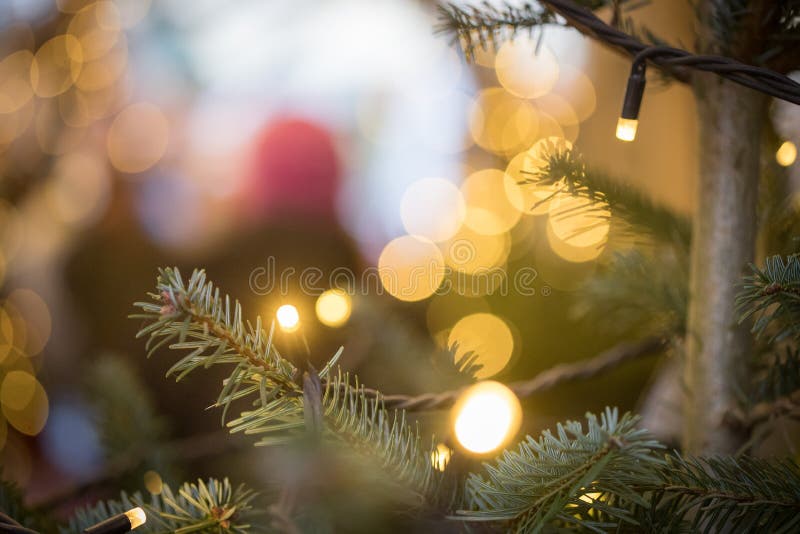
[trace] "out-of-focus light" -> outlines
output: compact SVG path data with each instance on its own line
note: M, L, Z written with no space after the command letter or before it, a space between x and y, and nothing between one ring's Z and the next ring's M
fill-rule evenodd
M557 196L558 184L546 183L548 184L537 183L537 173L547 166L547 155L573 149L572 143L560 137L549 137L538 141L527 150L514 157L509 163L505 173L512 179L505 182L508 199L513 203L518 210L535 215L543 215L549 212L549 203Z
M166 151L169 137L169 128L167 120L159 108L152 104L146 103L137 103L129 106L117 115L108 131L107 142L107 149L109 158L113 166L121 172L130 173L137 173L145 171L157 163L162 157Z
M516 396L508 387L493 381L483 381L468 388L461 396L453 408L453 416L455 436L463 448L475 454L486 454L498 449L510 440L517 432L521 423L521 406Z
M401 218L405 229L409 234L423 236L434 242L442 242L452 237L458 230L465 216L466 210L464 200L460 191L452 182L439 178L425 178L412 183L406 190L401 201Z
M111 186L110 179L106 170L106 166L97 158L78 152L73 152L58 159L53 168L52 178L47 185L47 200L60 219L69 224L85 224L93 222L104 214L109 202Z
M279 307L276 312L276 318L281 329L287 332L294 332L300 327L300 318L299 313L296 307L290 304L284 304Z
M146 523L146 515L143 509L138 507L132 509L125 512L124 514L128 519L131 525L131 530L135 529L142 525Z
M406 235L393 240L386 245L380 255L378 262L378 274L383 288L394 297L403 301L418 301L429 297L436 291L443 281L445 273L444 260L439 248L432 242L424 237Z
M64 92L72 86L79 76L83 61L83 52L80 42L74 36L66 34L54 37L43 44L37 51L31 64L30 73L30 80L32 88L36 95L45 98L52 97Z
M602 497L602 493L598 492L589 492L581 495L579 498L586 503L593 504L597 501Z
M508 325L500 318L490 313L476 313L462 318L453 326L448 338L448 346L458 346L453 358L456 362L467 353L471 352L477 355L476 363L483 367L475 373L475 377L483 379L491 377L502 371L510 361L514 350L514 338Z
M560 70L558 82L552 91L566 100L574 111L579 121L585 121L593 114L596 108L597 99L594 85L589 77L580 70L564 64Z
M439 471L444 471L452 455L452 450L443 443L439 443L434 451L431 452L431 462L434 468Z
M339 327L346 323L351 314L352 308L352 304L350 296L342 290L338 289L332 289L324 292L317 298L315 309L318 319L327 326L334 327Z
M35 355L41 352L47 343L51 333L52 321L48 305L37 293L30 289L20 288L10 292L6 305L8 309L13 309L24 320L26 333L25 349L29 355Z
M786 167L791 165L795 162L797 155L797 147L792 141L784 141L776 152L776 160L779 165Z
M76 87L83 91L94 92L108 87L120 79L125 70L128 60L128 55L127 42L123 33L110 50L99 58L85 62L80 74L75 83Z
M509 93L522 98L537 98L549 92L557 82L559 75L559 66L555 57L548 47L544 46L537 47L537 40L530 38L520 38L505 41L498 50L495 60L495 69L498 80Z
M511 248L511 239L508 232L490 235L479 234L464 225L451 239L441 245L444 256L445 263L455 271L460 273L473 274L487 273L493 269L504 266Z
M512 155L531 145L537 138L539 130L539 118L537 108L529 101L515 97L500 87L491 87L481 91L471 107L469 115L469 131L477 145L489 151L505 156Z
M89 61L100 58L112 48L119 38L121 31L121 24L119 11L113 2L106 0L102 0L90 4L76 13L71 19L67 29L67 34L77 39L83 52L83 61Z
M503 171L496 169L486 169L472 173L464 182L461 187L461 191L467 206L464 224L472 230L480 234L492 235L506 232L515 226L521 217L520 208L522 194L515 180Z
M617 139L628 142L635 140L638 126L638 119L628 119L620 117L617 124L616 135Z
M7 114L18 110L32 98L33 92L30 81L30 70L34 55L29 50L21 50L5 57L0 63L0 113Z
M161 477L158 472L153 470L149 470L144 473L143 478L144 485L148 492L154 495L158 495L162 493L163 489L163 482Z
M489 312L490 307L486 299L479 297L472 298L460 295L454 292L448 292L447 294L437 295L432 298L428 306L426 316L426 322L430 333L439 346L443 348L447 347L449 332L453 325L466 314Z
M535 101L537 107L541 110L541 114L545 114L555 120L563 133L563 137L572 143L576 141L580 131L580 121L576 112L568 101L560 95L551 93L543 96ZM540 135L542 138L545 134Z
M47 420L49 408L47 395L43 387L33 375L23 371L15 370L6 374L0 386L0 402L3 414L8 422L20 433L33 436L41 432Z

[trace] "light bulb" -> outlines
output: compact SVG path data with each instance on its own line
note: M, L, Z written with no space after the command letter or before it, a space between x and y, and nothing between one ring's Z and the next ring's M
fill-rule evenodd
M617 124L616 135L617 138L623 141L629 142L634 140L636 136L638 124L638 119L628 119L620 117Z
M797 147L792 141L785 141L779 148L776 153L776 160L779 165L786 167L790 166L795 162L797 155Z
M287 332L294 332L299 328L300 320L299 313L296 307L290 304L284 304L277 309L276 314L276 318L281 329Z
M318 318L325 326L338 327L346 323L350 316L352 307L349 295L340 289L332 289L326 291L320 295L316 302L315 310Z
M131 526L131 530L135 529L142 525L146 522L146 515L144 511L141 507L137 507L132 509L125 512L124 514L130 522Z
M486 454L496 450L508 441L518 431L521 421L521 406L515 394L506 386L494 381L483 381L468 388L461 396L453 408L453 416L455 436L464 449L477 454Z

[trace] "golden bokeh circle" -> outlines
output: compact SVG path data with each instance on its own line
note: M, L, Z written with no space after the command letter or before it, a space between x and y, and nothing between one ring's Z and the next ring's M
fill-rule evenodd
M487 378L497 375L508 365L514 352L514 337L511 330L504 320L492 313L475 313L462 318L453 326L448 337L448 347L457 346L454 356L456 362L469 351L477 355L475 363L483 366L476 374L476 378Z
M506 386L496 381L482 381L468 388L460 395L451 412L455 437L463 449L477 455L489 454L497 450L510 441L519 429L522 417L522 410L518 397Z
M496 55L494 64L497 77L502 86L510 93L520 98L535 98L543 96L552 90L559 78L559 65L553 53L545 46L537 46L536 40L529 38L507 39L500 47Z
M30 66L30 81L32 88L36 95L45 98L56 96L70 88L78 78L83 64L83 52L80 42L74 36L67 34L53 37L42 45L35 54Z
M440 250L432 241L420 236L405 235L390 241L384 248L380 255L378 263L378 274L384 289L392 296L403 301L418 301L430 297L438 288L444 279L445 273L444 259Z
M318 318L324 325L335 328L344 325L348 320L352 311L352 300L346 292L340 289L330 289L322 293L318 298L315 305L315 311Z
M441 178L424 178L413 183L407 188L401 200L400 213L404 228L410 235L419 235L427 238L434 242L444 241L452 237L459 229L464 219L466 210L464 199L458 187L451 182Z
M462 184L461 191L466 204L466 215L463 223L476 233L487 235L501 234L508 231L515 226L521 217L522 193L515 180L503 171L496 169L485 169L471 173Z
M166 151L169 138L169 126L166 118L159 108L149 103L136 103L127 107L116 116L108 131L107 138L107 149L109 158L112 164L117 170L127 173L137 173L145 171L157 163L162 158Z
M47 420L49 409L47 394L42 386L33 375L24 371L15 370L7 373L0 385L0 405L2 405L2 412L9 424L21 433L32 436L41 432Z

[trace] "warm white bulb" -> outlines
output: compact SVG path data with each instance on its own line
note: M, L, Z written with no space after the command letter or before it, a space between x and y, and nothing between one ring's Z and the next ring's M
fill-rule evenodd
M483 381L467 389L453 408L455 436L462 447L476 454L486 454L498 449L516 433L521 421L521 407L516 395L507 387L495 381Z
M276 314L276 318L281 329L287 332L292 332L298 329L300 321L299 313L296 307L290 304L284 304L277 309Z
M327 326L334 327L339 327L346 323L350 316L352 307L350 296L340 289L330 289L321 294L317 300L315 309L317 316L321 322Z
M634 140L636 136L638 125L638 119L628 119L620 117L618 121L616 132L616 137L623 141L629 142Z
M776 153L776 160L780 166L788 167L793 164L797 157L797 147L792 141L785 141L779 148Z
M128 519L131 525L131 530L135 529L142 525L146 522L146 515L143 509L138 507L132 509L125 512L124 514Z
M434 451L431 452L431 461L434 468L439 471L444 471L451 458L452 452L450 448L443 443L439 443Z

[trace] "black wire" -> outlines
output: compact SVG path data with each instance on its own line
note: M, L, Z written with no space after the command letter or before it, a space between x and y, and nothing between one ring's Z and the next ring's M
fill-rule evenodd
M634 68L643 70L647 60L671 72L683 69L690 69L713 73L739 84L780 99L800 105L800 84L786 76L766 68L752 66L724 56L706 55L696 55L684 50L667 46L648 46L629 35L605 23L589 10L575 4L569 0L540 0L541 3L549 6L560 15L581 26L590 32L600 41L622 48L634 57Z

